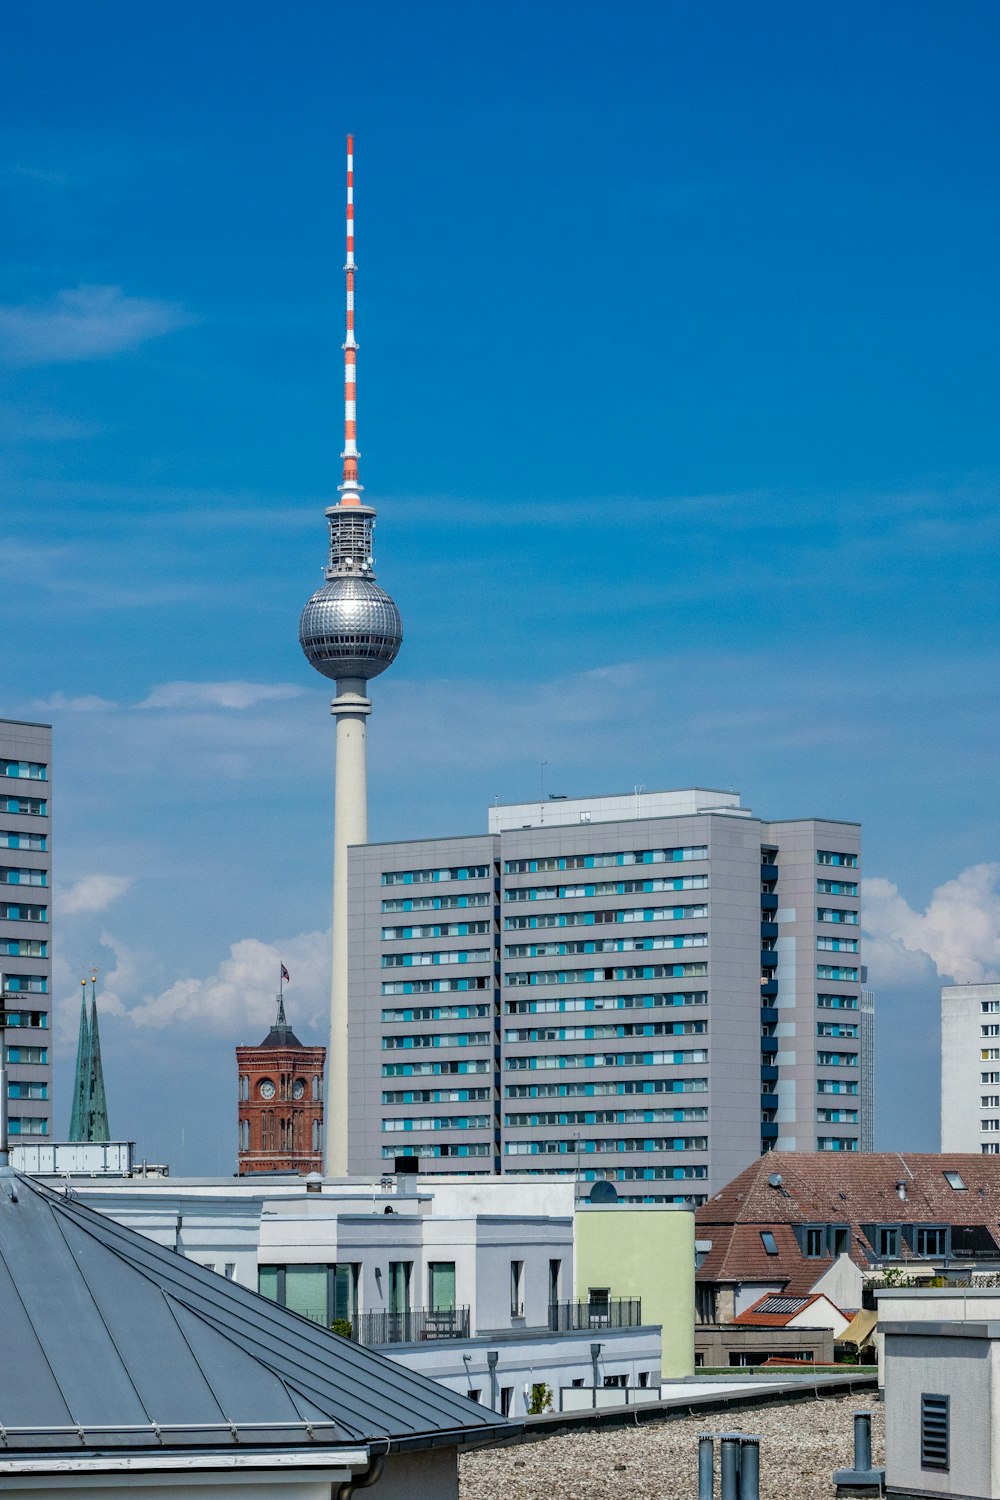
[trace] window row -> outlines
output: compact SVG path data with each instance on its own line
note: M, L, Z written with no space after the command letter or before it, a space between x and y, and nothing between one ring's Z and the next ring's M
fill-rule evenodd
M853 1137L827 1136L817 1136L817 1150L822 1151L852 1151L856 1152L859 1148L858 1140Z
M382 886L401 885L446 881L488 878L491 872L489 865L483 864L463 867L448 867L433 869L422 869L406 871L383 872L381 878Z
M15 904L0 901L0 919L8 921L27 921L44 923L48 921L48 906L35 905Z
M707 904L694 905L651 908L637 908L576 912L556 912L547 914L506 917L504 923L505 930L526 930L572 926L608 925L662 921L691 920L709 916Z
M8 1129L10 1136L41 1135L48 1135L48 1121L44 1118L22 1117L13 1114L8 1120Z
M859 946L857 939L835 938L819 936L816 944L817 950L839 952L857 953Z
M47 954L47 942L41 940L21 939L0 939L0 951L9 956L46 958Z
M851 1023L827 1022L818 1022L817 1027L817 1036L850 1039L858 1039L858 1025Z
M506 986L518 986L575 983L602 983L610 980L616 982L635 980L671 978L695 978L707 975L708 967L707 962L692 962L687 964L630 966L611 968L535 971L511 971L505 977Z
M8 1010L6 1012L6 1025L8 1029L17 1027L43 1029L48 1029L48 1015L45 1011L29 1010Z
M47 764L21 760L0 759L0 776L25 779L42 780L47 780Z
M856 1080L820 1079L817 1083L817 1093L821 1095L856 1095L860 1089Z
M858 1120L858 1111L850 1109L825 1109L821 1108L816 1111L817 1121L821 1123L842 1123L856 1124Z
M46 851L46 836L42 834L9 830L0 830L0 847L5 847L11 849L22 849L42 852Z
M48 1085L44 1082L9 1081L8 1086L8 1099L15 1099L45 1100L48 1096Z
M708 1024L704 1019L672 1022L624 1023L591 1026L514 1028L504 1031L505 1044L518 1044L548 1042L583 1041L668 1036L699 1035L706 1033Z
M858 897L858 882L817 878L816 887L818 894L852 897Z
M817 979L850 983L858 983L858 968L818 964L816 970Z
M48 993L48 980L46 976L35 974L6 974L3 979L3 987L4 993Z
M382 1050L400 1050L449 1047L486 1046L492 1041L492 1032L483 1030L469 1033L421 1034L391 1035L382 1037Z
M835 924L858 925L859 915L856 910L838 908L818 907L817 912L817 921Z
M488 1101L492 1096L492 1089L488 1087L475 1087L456 1089L418 1089L386 1090L382 1091L381 1100L384 1105L431 1103L462 1103Z
M991 1014L1000 1013L1000 1000L991 1000L981 1002L981 1013L986 1014Z
M409 1133L415 1131L463 1129L487 1129L491 1127L493 1117L490 1113L472 1116L454 1116L419 1118L383 1118L382 1123L382 1133Z
M481 1158L489 1157L492 1153L491 1142L470 1142L468 1143L445 1143L441 1144L415 1143L407 1147L407 1153L423 1159L432 1158L464 1158L468 1157ZM390 1159L397 1155L398 1145L382 1145L381 1154L383 1158Z
M661 1123L707 1120L708 1114L707 1106L697 1106L689 1108L629 1109L550 1111L527 1113L511 1113L504 1116L505 1125L512 1128L565 1127L575 1125Z
M48 886L47 871L15 867L0 866L0 883L10 885Z
M817 865L856 868L858 864L858 857L856 853L837 851L817 850L816 859Z
M571 1138L540 1139L504 1142L504 1155L569 1155L659 1151L706 1151L708 1146L707 1135L686 1137L622 1138L593 1139Z
M831 1052L821 1051L816 1054L818 1066L845 1067L856 1067L858 1063L858 1055L854 1052Z
M459 895L431 896L404 898L394 898L383 900L381 906L382 914L390 914L434 910L448 910L485 907L492 903L492 893L487 891Z
M618 1080L607 1082L590 1082L507 1084L504 1088L504 1097L508 1099L563 1098L588 1098L700 1092L706 1092L708 1086L706 1077L691 1077L648 1080Z
M682 1065L708 1062L707 1049L692 1049L685 1051L659 1051L604 1054L544 1055L506 1058L505 1066L508 1071L546 1069L670 1065Z
M381 934L383 941L419 939L489 934L492 930L492 923L489 919L472 921L393 927L383 927Z
M20 1064L47 1065L48 1061L48 1047L9 1045L4 1048L7 1063Z
M489 963L493 957L493 948L482 948L470 950L436 950L414 953L382 955L381 967L439 966L480 962Z
M577 884L560 884L524 887L507 887L504 892L504 902L512 902L620 895L651 894L708 888L710 878L705 873L683 877L657 877L638 880L622 880Z
M493 1008L491 1004L480 1004L429 1006L392 1009L382 1009L382 1023L403 1023L444 1020L459 1020L485 1018L491 1015Z
M475 1059L466 1061L429 1061L417 1063L382 1063L381 1068L381 1076L388 1077L446 1076L451 1075L484 1074L492 1071L490 1062L485 1059Z
M821 992L816 995L817 1007L827 1009L843 1009L858 1010L858 998L854 995L849 995Z
M706 845L635 851L619 851L595 854L539 857L505 861L505 874L548 872L672 862L701 859L709 857Z
M409 981L384 981L381 986L381 995L386 996L447 993L451 992L456 993L489 989L493 986L491 976L474 976L469 978L408 980Z
M662 935L640 938L600 939L588 940L511 944L504 946L505 959L587 955L592 954L666 950L703 947L708 945L708 933L691 933L680 935Z
M648 1009L685 1006L702 1005L707 1004L707 990L687 992L670 992L641 995L599 996L561 999L557 998L537 1000L506 1000L505 1009L508 1014L532 1014L589 1012L605 1010Z

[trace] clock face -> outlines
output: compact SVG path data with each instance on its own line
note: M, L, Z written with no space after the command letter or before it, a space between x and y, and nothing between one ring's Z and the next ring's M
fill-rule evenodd
M275 1086L273 1082L265 1079L259 1084L259 1093L260 1097L266 1100L270 1100L274 1098L275 1094Z
M293 1095L294 1099L298 1100L303 1098L305 1093L305 1084L303 1080L296 1080L293 1087Z

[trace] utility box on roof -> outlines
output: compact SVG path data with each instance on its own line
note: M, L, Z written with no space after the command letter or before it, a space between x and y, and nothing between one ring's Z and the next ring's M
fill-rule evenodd
M946 1497L950 1500L1000 1500L1000 1291L954 1289L943 1309L940 1291L884 1292L879 1298L880 1324L884 1340L886 1432L885 1489L888 1497ZM993 1302L984 1318L984 1302Z

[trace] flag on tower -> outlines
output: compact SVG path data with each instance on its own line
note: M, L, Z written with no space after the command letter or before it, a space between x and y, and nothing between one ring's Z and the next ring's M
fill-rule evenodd
M283 982L290 982L290 975L283 963L280 967L281 971L281 978Z

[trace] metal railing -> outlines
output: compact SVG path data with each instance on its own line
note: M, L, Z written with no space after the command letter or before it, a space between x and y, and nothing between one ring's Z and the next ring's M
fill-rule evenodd
M463 1306L445 1310L418 1309L396 1312L380 1310L355 1312L352 1317L352 1337L357 1342L369 1346L445 1339L468 1338L470 1334L470 1307Z
M555 1332L577 1331L591 1329L637 1327L641 1325L641 1298L599 1298L579 1301L551 1303L549 1307L549 1330Z

